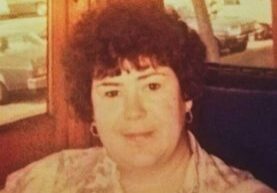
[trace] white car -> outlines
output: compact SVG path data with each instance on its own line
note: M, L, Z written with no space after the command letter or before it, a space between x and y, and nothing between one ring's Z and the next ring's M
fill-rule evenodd
M33 33L21 34L13 34L9 36L0 37L0 41L2 46L0 53L0 104L8 103L10 94L15 91L29 91L38 90L46 88L46 41L40 38L37 34Z

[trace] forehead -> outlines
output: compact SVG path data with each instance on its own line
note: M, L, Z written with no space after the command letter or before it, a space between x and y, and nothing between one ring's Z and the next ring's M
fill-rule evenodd
M150 69L157 69L157 67L164 66L168 66L159 61L154 58L140 56L136 58L131 60L127 59L119 59L116 65L112 66L106 66L104 67L99 65L96 69L94 69L93 75L93 79L98 80L104 79L106 78L117 77L123 74L130 74L131 72L135 72L139 73L142 72L147 71Z
M149 68L150 67L154 67L159 65L157 61L151 58L147 57L140 57L137 59L138 60L133 62L127 59L122 60L119 64L121 71L126 71L127 73L132 70L142 71Z

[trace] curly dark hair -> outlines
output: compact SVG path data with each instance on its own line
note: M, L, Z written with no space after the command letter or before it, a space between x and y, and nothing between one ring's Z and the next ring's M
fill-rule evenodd
M92 80L96 78L102 78L108 75L115 75L120 74L120 61L126 59L133 63L135 69L140 69L139 56L146 56L160 65L162 64L168 66L173 69L179 81L184 100L193 99L201 94L202 88L202 81L204 73L204 61L206 57L206 48L195 31L191 29L179 18L177 13L173 11L167 11L163 8L156 6L149 6L132 3L127 1L123 3L113 3L100 10L95 9L87 11L75 26L73 32L68 41L64 52L63 61L66 79L69 83L68 94L68 100L79 117L85 121L92 121L93 104L91 104L91 91Z

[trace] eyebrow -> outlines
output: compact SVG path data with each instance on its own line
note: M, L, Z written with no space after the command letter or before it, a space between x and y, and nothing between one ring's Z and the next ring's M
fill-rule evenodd
M138 77L139 80L142 80L152 76L165 76L165 74L160 72L153 72L149 73L139 76Z
M121 83L113 82L103 82L98 85L97 86L97 87L106 86L118 86L123 85Z
M159 72L152 72L150 73L144 74L137 77L138 80L143 80L149 78L147 77L158 76L167 76L163 73ZM123 84L118 82L113 82L105 81L107 82L103 82L97 85L96 87L107 86L120 86Z

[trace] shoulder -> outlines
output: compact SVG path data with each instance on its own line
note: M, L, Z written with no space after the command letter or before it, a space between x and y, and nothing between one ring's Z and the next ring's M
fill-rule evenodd
M240 192L247 193L275 193L275 191L271 189L267 186L258 180L253 177L250 173L228 165L222 160L214 155L208 154L205 150L201 148L197 141L191 133L190 136L193 154L193 158L196 165L197 177L199 181L199 185L201 190L200 192L211 193L209 192L215 193L219 193L223 192L230 193L236 193Z
M60 152L55 153L40 160L36 161L17 171L9 175L6 182L5 188L5 192L22 192L26 192L30 193L35 192L40 192L40 190L44 190L45 193L50 192L53 187L57 182L66 181L66 180L71 172L77 173L84 172L87 167L93 167L96 163L99 158L103 155L103 148L89 148L91 149L68 150L64 150Z
M276 191L270 188L261 182L255 179L249 179L237 184L235 185L237 186L233 186L228 193L236 193L240 192L249 193L276 193Z
M208 169L208 175L206 175L205 185L210 189L216 189L217 191L216 192L236 193L240 192L247 193L276 193L276 192L260 181L256 179L255 179L253 175L247 171L244 171L234 167L230 166L225 163L219 158L215 156L210 155L208 159L210 159L210 163L209 160L207 165Z

